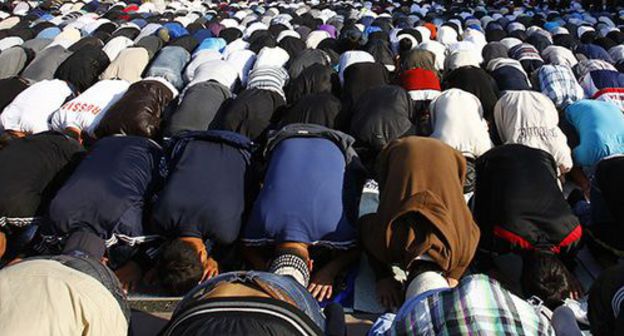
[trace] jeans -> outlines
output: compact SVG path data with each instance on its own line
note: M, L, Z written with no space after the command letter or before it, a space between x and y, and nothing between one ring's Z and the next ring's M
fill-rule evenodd
M184 86L184 82L182 76L182 71L190 59L190 55L184 48L177 46L169 46L162 49L148 69L145 77L162 77L172 84L177 90L181 90Z
M40 259L56 261L68 267L88 275L99 281L113 296L118 302L125 317L128 322L130 321L130 309L127 303L126 296L122 290L119 280L112 271L98 260L85 256L61 255L55 255L51 256L42 256L30 258L27 260L35 260Z
M358 218L368 214L376 213L379 205L379 192L377 183L373 180L367 180L362 193L360 200Z
M230 282L249 283L252 279L256 278L288 295L293 302L297 303L299 309L303 311L321 330L325 330L325 318L317 302L306 289L300 285L292 278L288 276L282 276L266 272L245 271L231 272L222 274L196 287L186 295L182 301L177 307L173 315L177 314L187 306L194 301L194 298L199 291L206 293L212 290L218 283L224 282Z

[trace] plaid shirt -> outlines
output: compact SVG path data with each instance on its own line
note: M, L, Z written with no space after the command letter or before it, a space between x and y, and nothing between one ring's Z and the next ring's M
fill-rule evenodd
M556 335L554 330L545 316L538 314L533 306L502 288L498 282L484 275L472 275L463 279L458 287L451 289L432 291L411 299L404 304L397 314L389 329L383 330L378 327L388 326L387 315L375 324L369 335L521 335Z
M568 105L584 98L584 92L580 85L577 82L571 69L566 66L558 65L543 65L539 71L539 79L541 92L550 98L558 108L563 109Z
M591 71L600 70L607 70L618 71L614 66L607 62L602 60L593 59L591 60L585 60L581 61L573 68L576 78L580 80Z

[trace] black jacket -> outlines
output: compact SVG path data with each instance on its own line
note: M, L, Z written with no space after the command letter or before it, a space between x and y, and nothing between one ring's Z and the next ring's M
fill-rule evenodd
M57 69L54 77L65 81L73 85L76 90L83 92L98 81L99 75L109 66L110 62L108 57L101 47L90 45L86 45L69 56Z
M122 98L109 108L95 130L95 133L98 138L116 134L137 135L151 138L155 138L158 134L160 127L162 113L167 106L174 98L174 93L171 88L157 80L147 79L135 83L131 85Z
M43 215L49 202L70 172L74 162L80 158L83 148L78 142L60 133L48 132L33 135L12 141L9 145L0 151L0 191L4 196L0 198L0 226L4 226L2 222L10 225L21 226L30 224L35 218Z
M302 70L302 72L296 77L290 77L294 79L288 84L286 92L288 102L292 105L297 103L299 99L309 94L327 93L331 93L335 94L339 92L339 80L337 75L330 66L321 64L313 64Z
M416 133L416 128L412 122L413 116L413 109L411 97L404 89L398 86L385 85L370 89L363 94L354 107L351 122L351 130L350 134L354 136L356 140L356 147L361 148L366 148L375 151L379 151L386 145L393 140L405 135L412 135Z
M573 253L578 246L582 233L579 221L572 212L557 182L556 165L551 155L544 151L517 144L511 144L494 148L483 155L476 161L476 185L474 197L474 217L481 229L481 246L488 251L503 252L539 249L564 254Z
M221 109L211 125L211 129L225 130L239 133L257 142L262 141L269 127L275 119L274 115L279 108L285 106L285 102L281 95L273 91L260 89L246 89Z
M329 93L320 93L318 94L310 94L305 96L300 99L290 108L285 112L281 119L281 124L284 125L296 123L305 123L321 125L336 130L343 130L348 126L346 116L343 112L341 101L337 98Z

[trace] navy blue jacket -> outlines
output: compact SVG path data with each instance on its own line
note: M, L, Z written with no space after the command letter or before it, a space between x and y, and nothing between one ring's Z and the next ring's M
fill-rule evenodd
M49 210L49 221L42 228L42 235L64 236L77 231L89 231L106 240L108 247L120 239L131 245L141 242L144 238L143 213L146 202L150 198L158 176L158 166L162 156L162 150L160 146L148 138L133 136L111 136L97 141L69 179L52 200Z
M247 208L247 196L253 194L253 181L250 167L252 142L248 138L233 132L212 130L203 132L191 132L172 138L171 150L167 155L167 168L165 185L159 194L153 208L153 220L155 231L170 237L193 237L212 240L216 243L224 245L230 244L236 240Z

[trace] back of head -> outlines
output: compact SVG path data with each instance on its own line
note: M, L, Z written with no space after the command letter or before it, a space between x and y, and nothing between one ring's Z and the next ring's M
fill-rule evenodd
M179 239L175 239L167 243L162 247L162 251L157 266L157 274L163 288L169 295L183 295L198 284L202 277L203 273L203 268L198 254L191 245Z
M403 55L404 54L408 53L413 47L413 41L407 38L404 38L399 41L399 54Z
M13 140L17 137L8 132L3 132L5 133L0 134L0 150L8 146L11 142Z
M561 261L557 255L540 251L534 251L523 255L522 285L527 296L536 296L543 300L546 306L553 309L560 305L569 295L572 290L572 283L574 280L572 275Z

